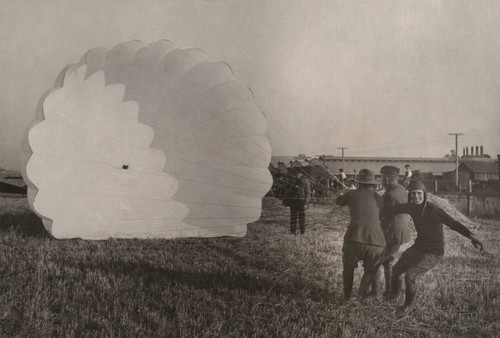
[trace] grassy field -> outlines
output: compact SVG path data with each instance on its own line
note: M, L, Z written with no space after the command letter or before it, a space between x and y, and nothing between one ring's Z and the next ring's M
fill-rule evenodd
M414 311L401 319L394 314L396 304L372 298L347 302L342 301L342 279L341 256L342 237L348 222L346 210L326 205L313 205L307 212L308 225L305 236L288 235L288 211L274 198L264 198L262 218L249 226L248 236L241 238L155 240L129 240L113 239L102 241L56 240L47 235L37 217L30 212L24 199L0 199L0 336L80 336L269 337L409 336L490 337L499 335L498 311L500 240L500 221L480 219L476 234L485 243L486 252L480 253L466 239L451 231L446 231L446 253L442 263L419 280L419 293ZM361 268L356 273L355 285L359 284Z

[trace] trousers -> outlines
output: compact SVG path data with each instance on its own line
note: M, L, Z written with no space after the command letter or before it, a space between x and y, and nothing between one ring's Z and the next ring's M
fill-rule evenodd
M397 244L387 245L384 250L382 260L382 264L384 272L384 276L385 286L384 296L391 296L392 274L392 269L395 261L395 257L400 249L401 244ZM371 291L374 295L378 295L378 286L381 276L380 269L378 269L373 281L372 286L372 291Z
M358 291L358 294L362 297L366 296L379 268L383 257L384 247L372 245L364 243L352 242L349 241L344 243L342 250L343 252L343 272L344 292L344 296L346 299L350 297L352 293L354 275L354 271L357 266L359 261L363 261L364 272L360 284Z
M424 274L438 264L441 260L443 256L434 254L422 252L414 245L403 253L398 261L393 268L392 283L392 290L393 298L397 297L401 291L403 279L404 278L406 288L405 295L405 306L410 307L413 303L417 292L416 283L417 278Z
M300 200L296 200L291 203L290 208L290 230L292 234L295 234L297 229L297 224L298 224L301 235L305 233L305 202Z

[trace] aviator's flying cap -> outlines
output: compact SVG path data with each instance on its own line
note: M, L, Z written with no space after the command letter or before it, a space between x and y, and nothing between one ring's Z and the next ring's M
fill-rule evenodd
M426 192L426 188L424 184L425 183L423 183L419 181L414 181L412 182L411 182L408 188L408 191L418 190L422 190L422 191Z

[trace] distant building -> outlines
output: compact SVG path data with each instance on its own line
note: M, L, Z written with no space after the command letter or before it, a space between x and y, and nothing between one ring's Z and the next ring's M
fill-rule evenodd
M468 187L469 181L478 182L487 182L491 180L499 180L498 163L495 161L487 162L469 161L467 162L463 162L459 164L458 170L459 186L465 189ZM454 170L444 174L444 179L455 180L456 171Z
M19 171L9 170L4 169L0 167L0 182L6 183L12 185L19 187L26 187L26 183L25 183L21 173Z
M0 196L26 196L27 192L26 186L22 176L20 172L15 171L7 170L0 168Z
M405 171L405 165L409 165L413 173L414 177L424 181L428 189L432 191L453 190L455 185L455 179L456 159L453 155L441 158L403 157L344 157L338 156L322 155L317 160L324 164L330 174L338 174L342 167L348 178L356 177L361 169L371 169L380 179L380 170L383 166L390 165L400 168L400 177L403 178ZM493 159L488 155L483 153L483 146L464 149L464 156L459 157L459 178L462 189L468 186L468 180L477 181L487 181L493 179L498 179L500 169L497 159ZM301 154L300 156L273 156L272 162L294 163L298 161L302 163L305 161L310 161L314 158Z
M380 170L383 166L390 165L400 168L400 174L403 178L405 171L405 165L409 165L412 172L429 173L438 178L442 177L443 173L455 169L455 160L444 158L420 158L398 157L344 157L343 162L341 156L325 156L325 161L330 170L337 173L343 166L344 171L348 177L355 177L361 169L370 169L378 176L380 176Z

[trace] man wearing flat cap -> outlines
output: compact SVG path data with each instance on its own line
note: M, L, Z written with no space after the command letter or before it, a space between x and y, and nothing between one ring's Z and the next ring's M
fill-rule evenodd
M405 223L407 216L402 214L388 214L381 219L381 225L386 241L386 246L382 263L384 271L385 287L384 296L389 297L391 294L391 286L392 266L394 265L396 256L402 244L410 241L410 230ZM405 188L398 183L400 169L394 166L387 165L381 168L380 172L382 176L382 184L385 189L385 192L382 197L384 202L384 207L407 203L407 192ZM377 282L380 276L376 275L375 283L372 286L372 292L377 295Z
M336 200L336 204L343 206L348 205L350 213L350 223L344 236L344 241L342 249L344 296L347 300L351 297L353 284L354 271L357 266L359 261L363 261L364 272L359 286L358 293L361 297L367 296L369 289L380 266L384 249L386 244L383 232L380 226L380 215L383 205L383 199L376 193L375 188L378 184L372 171L368 169L362 169L355 180L359 185L357 190L349 190L344 194L340 194Z

